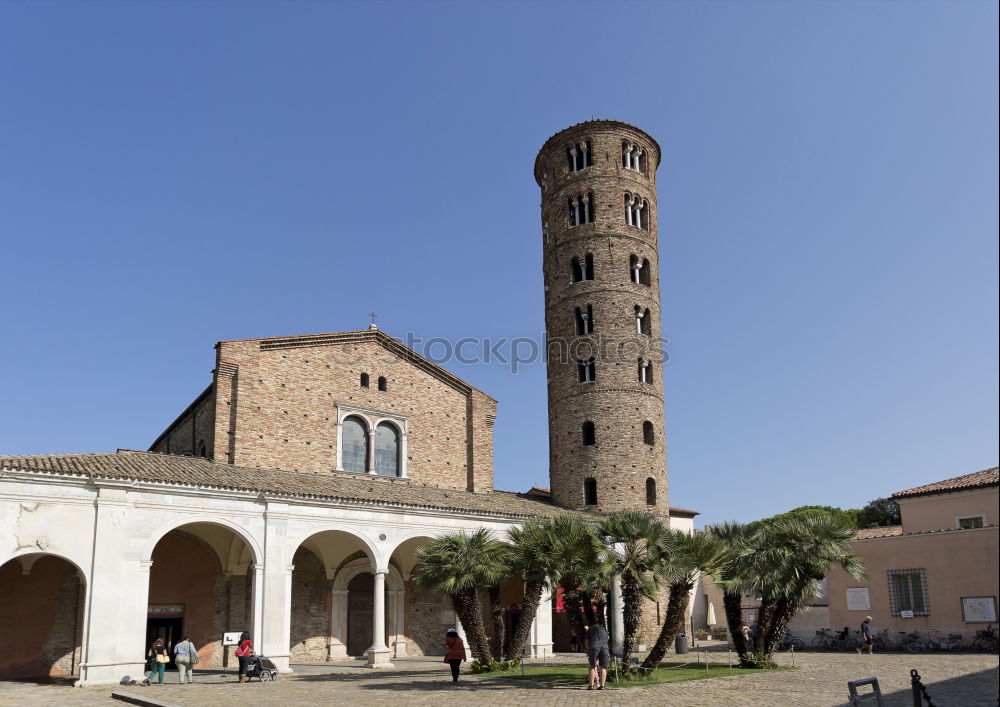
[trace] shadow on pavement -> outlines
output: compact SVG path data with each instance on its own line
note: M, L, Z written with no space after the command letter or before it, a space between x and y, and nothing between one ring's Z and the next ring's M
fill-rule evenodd
M941 706L955 705L963 707L984 706L997 704L997 669L986 670L935 682L932 672L921 673L921 679L934 705ZM913 704L911 688L883 694L883 700L888 707L909 707Z

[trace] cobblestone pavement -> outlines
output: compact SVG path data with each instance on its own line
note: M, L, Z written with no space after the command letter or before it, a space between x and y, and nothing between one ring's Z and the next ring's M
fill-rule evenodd
M360 705L412 705L454 703L507 706L565 705L574 707L642 704L685 707L708 705L745 706L790 705L830 706L847 704L847 681L877 676L888 707L911 707L909 669L917 667L937 707L970 707L996 705L997 655L963 654L921 655L886 654L876 655L800 653L794 659L798 670L711 679L647 687L591 692L582 687L556 687L536 682L463 675L457 686L451 685L446 666L437 660L416 658L399 661L394 670L374 672L357 662L295 666L295 674L281 675L276 682L239 684L232 677L221 678L218 671L199 671L194 685L112 686L83 688L0 681L0 705L106 705L123 704L109 699L112 690L123 690L184 707L217 707L231 701L237 693L249 704L271 707L334 703ZM712 661L726 661L726 651L711 653ZM579 662L579 656L557 656L559 662ZM788 653L780 655L779 663L789 665L792 659Z

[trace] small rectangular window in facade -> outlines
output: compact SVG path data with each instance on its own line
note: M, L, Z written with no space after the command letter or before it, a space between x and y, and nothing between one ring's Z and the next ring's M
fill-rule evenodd
M957 528L962 529L975 529L984 527L984 515L975 515L973 516L960 517L956 519L957 523L956 524Z
M900 616L902 611L912 611L914 616L930 615L926 570L922 568L887 570L891 612L893 616Z

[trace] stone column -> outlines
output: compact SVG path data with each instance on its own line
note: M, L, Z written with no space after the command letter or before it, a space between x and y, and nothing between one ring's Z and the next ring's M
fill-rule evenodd
M552 597L551 590L546 586L540 599L538 608L530 630L530 651L529 655L533 658L544 658L552 656Z
M369 668L393 668L391 661L391 652L385 644L385 578L387 573L387 569L379 569L374 571L374 600L373 623L373 643L366 653L368 660Z
M265 513L266 526L264 548L264 566L260 577L262 589L259 593L261 607L260 632L254 636L254 643L258 650L272 660L281 672L292 672L289 666L290 648L291 588L293 567L291 561L294 548L289 548L287 527L288 523L288 504L269 501ZM255 587L255 613L258 600L258 592Z
M368 452L366 468L368 474L375 475L376 473L376 428L372 427L368 434Z
M623 605L621 589L621 580L619 575L615 575L612 581L609 612L609 617L611 625L610 637L613 654L620 658L623 654L624 631L623 618Z
M333 589L331 605L331 638L328 648L328 660L343 660L348 658L346 642L347 634L348 596L350 592L346 589Z
M401 590L388 590L389 608L388 606L390 647L393 657L406 657L405 618L405 592Z

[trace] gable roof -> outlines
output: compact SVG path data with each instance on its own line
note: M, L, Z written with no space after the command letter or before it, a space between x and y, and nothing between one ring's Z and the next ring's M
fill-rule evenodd
M378 329L288 336L229 340L221 340L217 345L229 342L258 342L260 351L318 346L370 343L376 343L395 355L466 395L475 390L495 402L493 398L402 343L398 340Z
M969 474L948 479L894 493L891 498L901 498L936 494L994 486L1000 484L1000 467L994 467Z
M859 529L855 537L858 540L886 537L899 536L903 534L903 530L901 525L895 525L893 526L882 526L869 528Z
M98 480L122 480L262 493L270 495L377 506L421 508L516 518L542 517L576 512L556 507L543 500L511 492L495 491L476 493L466 491L425 486L413 481L346 473L325 474L234 466L197 457L118 449L116 453L13 456L0 456L0 470L20 470L45 474L70 475Z

